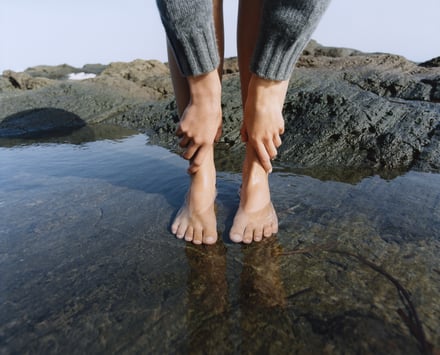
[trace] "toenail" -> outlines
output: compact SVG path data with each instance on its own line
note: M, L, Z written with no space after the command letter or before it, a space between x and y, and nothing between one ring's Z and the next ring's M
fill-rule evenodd
M215 238L213 236L209 236L205 238L205 241L207 244L211 244L215 243Z
M231 235L230 238L233 242L238 243L242 242L242 239L240 235L236 234L235 235Z

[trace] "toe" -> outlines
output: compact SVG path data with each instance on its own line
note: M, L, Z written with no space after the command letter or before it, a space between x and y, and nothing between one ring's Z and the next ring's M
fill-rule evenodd
M248 244L252 242L253 238L253 228L250 226L248 226L245 231L244 234L243 239L243 243L244 243Z
M212 232L205 232L203 236L203 244L211 245L216 243L217 239L217 234Z
M187 225L183 223L180 223L178 226L175 234L177 238L181 239L185 237L187 228Z
M186 241L190 241L193 240L193 234L194 232L192 227L191 226L187 226L189 227L186 230L185 235L184 237Z
M263 236L266 238L271 237L273 233L273 229L271 225L268 225L264 227L263 232Z
M277 221L273 223L272 226L272 234L274 234L278 233L278 223Z
M253 237L254 241L258 242L262 240L263 236L263 228L257 228L254 230Z
M240 243L243 241L244 227L240 226L236 226L235 223L231 230L229 236L231 240L232 241L236 243Z
M193 240L192 240L194 244L202 244L202 242L203 230L200 228L194 228L194 235Z

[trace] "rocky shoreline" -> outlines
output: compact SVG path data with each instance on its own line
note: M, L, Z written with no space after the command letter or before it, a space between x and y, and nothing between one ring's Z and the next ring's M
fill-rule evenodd
M438 57L418 65L400 56L380 53L363 53L352 49L324 47L312 41L305 50L292 76L284 109L286 128L279 159L301 168L323 167L328 168L379 169L412 169L435 172L440 172L440 65ZM6 70L0 78L0 137L27 137L99 123L111 123L147 132L153 142L171 149L175 147L174 129L177 119L168 66L158 61L137 60L130 63L92 64L79 69L66 65L53 67L43 66L30 68L21 73ZM239 156L243 150L239 135L241 107L236 59L232 58L225 62L223 86L223 99L224 133L220 144L230 157ZM80 81L68 80L68 74L81 72L96 74L94 78Z

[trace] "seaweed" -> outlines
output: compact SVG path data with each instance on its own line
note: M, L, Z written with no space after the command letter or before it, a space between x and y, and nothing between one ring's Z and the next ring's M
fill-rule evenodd
M423 327L417 312L416 308L411 300L410 292L394 277L380 266L367 259L361 255L350 251L336 248L334 243L327 243L323 244L314 244L304 248L299 248L299 244L292 250L282 252L278 255L286 256L300 254L309 257L314 253L325 252L337 254L353 259L366 266L383 276L394 285L397 290L400 299L404 306L405 310L398 308L397 313L408 328L410 332L418 342L419 348L422 354L432 354L437 353L432 344L427 341Z

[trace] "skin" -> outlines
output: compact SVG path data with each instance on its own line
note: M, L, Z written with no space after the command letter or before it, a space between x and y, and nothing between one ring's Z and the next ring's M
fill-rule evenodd
M237 33L237 45L242 97L244 112L243 123L241 129L242 140L246 143L246 154L243 166L242 184L239 207L236 213L229 235L232 241L238 243L242 242L248 244L252 242L258 242L278 232L278 220L275 210L271 201L268 176L272 169L271 159L275 158L277 154L277 149L281 144L281 135L284 131L284 121L282 115L282 109L288 85L288 81L274 81L261 78L250 72L250 63L257 40L262 4L262 0L240 0Z
M241 0L239 6L239 17L237 29L238 56L242 97L244 112L241 130L242 139L246 144L246 155L243 167L242 185L240 202L230 233L230 239L235 242L251 243L271 236L278 232L278 221L275 210L271 201L268 176L272 169L271 159L276 157L284 127L282 109L288 85L288 81L274 81L258 77L248 70L257 38L260 18L261 0ZM180 73L174 56L169 46L169 62L180 120L176 133L179 137L183 152L182 156L189 161L188 171L191 177L191 183L186 198L171 227L171 231L178 238L197 244L214 244L217 240L216 221L214 207L216 193L215 184L216 174L213 155L214 144L221 136L221 82L222 62L216 71L195 77L183 77ZM222 0L214 0L214 17L220 56L223 58L223 33Z
M183 149L183 157L189 161L188 172L191 178L190 186L185 200L172 223L171 232L178 238L197 244L214 244L218 239L217 226L214 205L216 194L216 172L214 162L214 142L220 138L221 132L221 82L223 63L223 27L222 0L213 0L214 20L218 46L221 62L217 70L197 77L185 77L181 75L173 52L168 44L168 52L169 64L180 121L176 133L180 138L179 144Z

